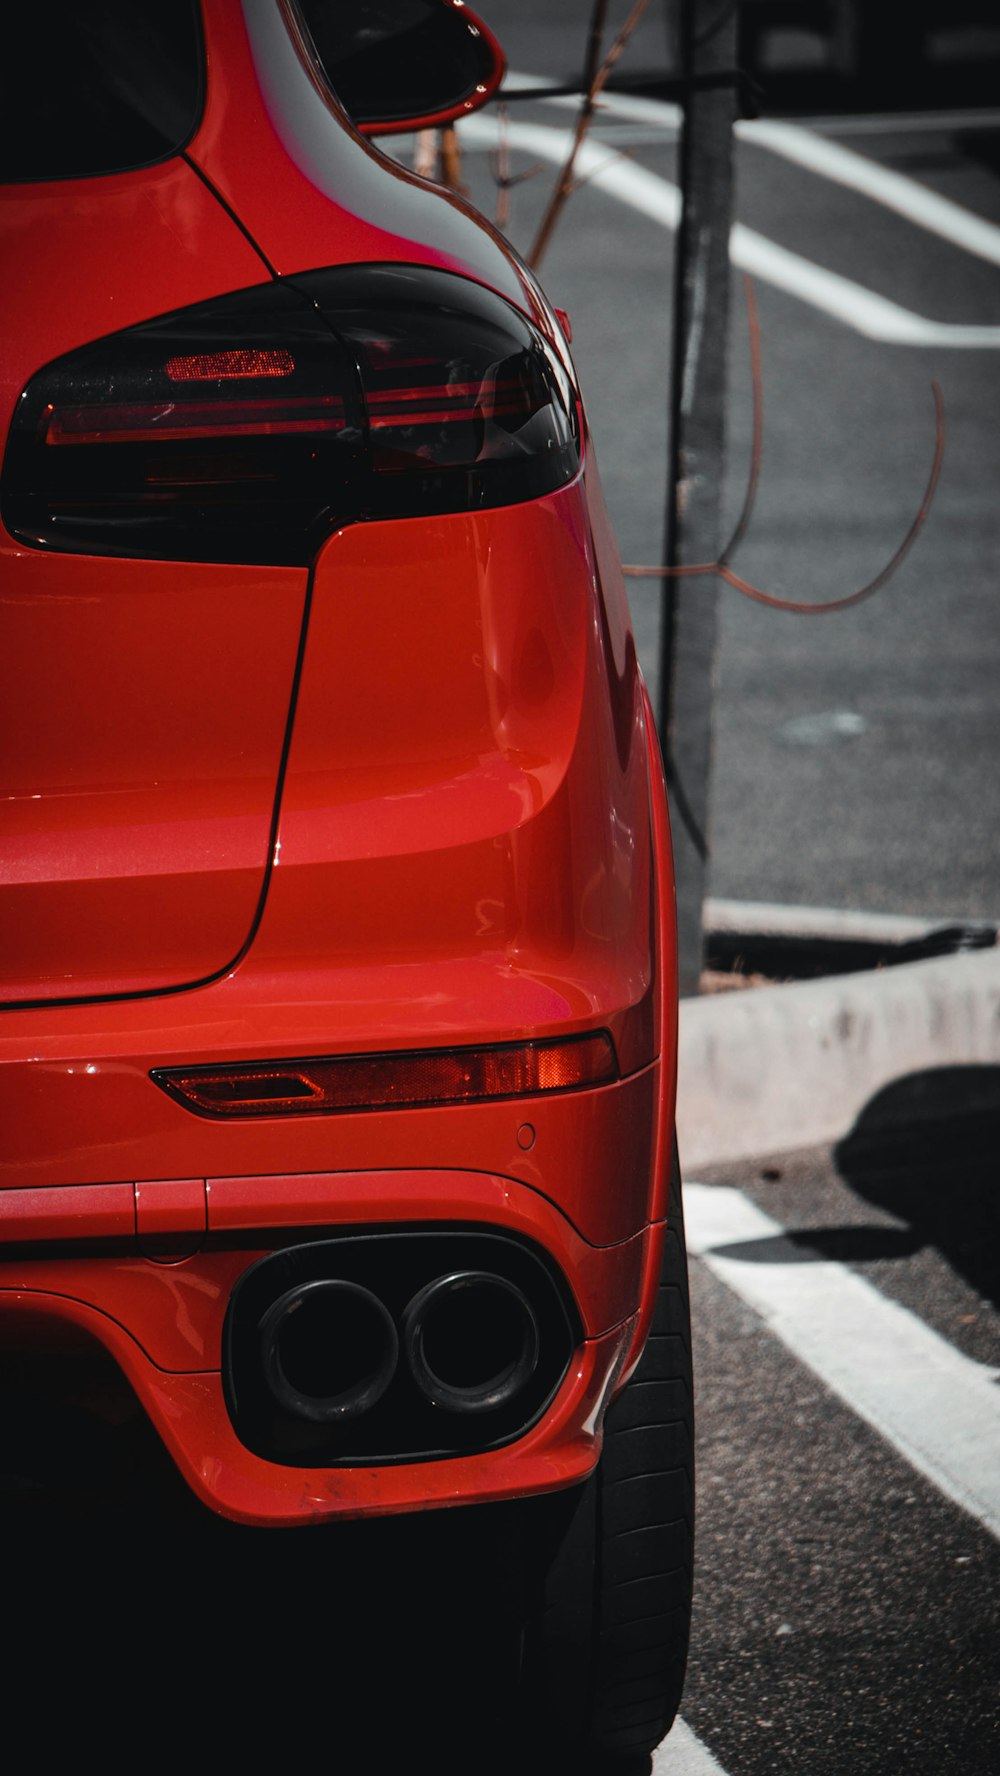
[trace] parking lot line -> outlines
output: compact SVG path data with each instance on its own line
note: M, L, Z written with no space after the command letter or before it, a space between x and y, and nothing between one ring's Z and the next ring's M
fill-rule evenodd
M739 119L733 128L737 139L761 147L821 177L860 193L946 241L1000 266L1000 226L933 191L919 181L844 146L805 124L770 118ZM673 102L606 91L599 101L594 127L599 131L610 118L661 130L667 137L679 135L683 122L682 108ZM540 77L508 73L504 86L514 90L544 86ZM557 95L542 101L548 105L576 111L580 101L576 95ZM927 128L926 118L909 118L911 129ZM619 141L612 124L605 138L609 144ZM865 120L875 132L883 120L874 117ZM1000 113L989 113L990 124L995 129ZM961 120L952 118L952 128L960 127ZM961 127L973 127L967 120Z
M878 342L919 347L970 349L1000 349L1000 326L933 321L768 239L738 223L731 232L731 260L743 270ZM669 181L616 153L609 145L584 142L577 155L576 176L663 227L676 229L680 213L680 191ZM510 146L561 166L572 144L572 132L549 125L515 121L506 126ZM464 145L493 148L498 138L495 119L472 116L459 126Z
M808 1247L808 1231L795 1238L736 1188L685 1183L684 1199L689 1251L701 1257L713 1273L754 1309L786 1347L938 1489L1000 1538L1000 1373L966 1357L910 1311L880 1293L865 1278L839 1263L821 1259Z
M709 1750L695 1735L682 1718L678 1718L668 1736L653 1753L651 1776L726 1776L723 1767Z
M929 232L995 265L1000 265L1000 227L944 197L906 175L795 124L775 120L761 119L736 124L737 138L769 150L823 178L853 190L891 210Z

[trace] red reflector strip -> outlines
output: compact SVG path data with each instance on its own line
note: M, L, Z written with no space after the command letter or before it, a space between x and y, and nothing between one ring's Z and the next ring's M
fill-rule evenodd
M430 384L404 388L394 388L386 390L374 390L369 393L369 404L373 407L382 407L387 405L405 407L407 403L433 401L437 403L452 401L476 401L487 396L495 385L477 382L436 385Z
M609 1083L619 1076L611 1037L602 1032L578 1038L486 1048L250 1064L207 1071L154 1070L153 1079L187 1105L207 1115L225 1117L400 1108L566 1091Z
M48 408L43 419L45 444L58 446L116 442L139 442L239 436L342 431L348 425L343 399L337 395L273 400L166 403L148 403L118 406L91 405L74 408Z
M368 398L372 432L392 427L464 422L493 418L528 417L537 409L522 384L485 382L409 388L370 392Z
M170 380L179 382L245 378L280 377L292 374L295 368L295 360L289 351L277 349L246 348L227 350L204 354L171 357L164 367Z

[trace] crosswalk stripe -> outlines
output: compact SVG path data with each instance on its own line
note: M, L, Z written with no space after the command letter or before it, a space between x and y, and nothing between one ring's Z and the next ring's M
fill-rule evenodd
M948 1497L1000 1538L1000 1373L965 1356L916 1316L840 1263L817 1259L806 1247L786 1242L786 1230L737 1189L689 1183L683 1189L689 1252L702 1257L712 1272L754 1309L790 1351Z

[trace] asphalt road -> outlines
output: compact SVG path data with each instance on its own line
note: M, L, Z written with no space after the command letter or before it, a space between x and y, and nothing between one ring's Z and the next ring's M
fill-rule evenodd
M844 117L815 128L789 144L745 125L737 147L737 219L747 231L761 317L766 435L756 514L734 566L752 582L784 597L827 600L867 582L890 558L919 507L933 451L932 379L941 383L946 406L947 454L938 496L918 544L890 584L869 603L834 617L808 619L769 611L722 591L709 893L721 897L950 917L995 917L1000 809L1000 620L995 593L1000 521L996 489L1000 472L1000 111L970 114ZM677 118L668 105L610 98L591 140L596 153L540 269L551 298L568 311L599 458L625 561L651 564L662 558L673 233L653 212L676 173ZM548 80L571 78L582 63L588 0L482 0L481 10L506 46L512 69ZM565 102L510 103L508 136L514 176L537 170L512 190L508 235L526 251L553 175L554 133L572 125ZM736 519L748 470L751 417L746 313L737 281L731 322L726 513ZM497 137L490 110L464 127L466 177L476 202L492 212L496 192L487 150ZM632 601L645 671L658 690L658 592L633 582ZM663 12L655 5L620 67L627 72L662 63ZM795 257L776 268L771 246ZM897 178L877 189L880 170Z
M710 1172L711 1186L689 1189L689 1225L703 1228L713 1211L754 1208L792 1233L712 1243L692 1263L699 1426L699 1510L696 1613L683 1718L729 1776L881 1770L983 1776L995 1769L1000 1705L996 1651L1000 1616L1000 1401L997 1396L1000 1221L995 1203L995 1115L967 1129L851 1138L839 1147ZM902 1337L914 1339L912 1422L900 1429L907 1384L903 1343L888 1351L882 1315L902 1311ZM805 1291L802 1321L790 1309L776 1337L774 1273ZM950 1402L934 1411L934 1362L940 1361ZM832 1310L817 1337L820 1293ZM672 1769L668 1739L655 1768ZM935 1439L952 1406L951 1436ZM983 1405L973 1407L965 1386L981 1390Z

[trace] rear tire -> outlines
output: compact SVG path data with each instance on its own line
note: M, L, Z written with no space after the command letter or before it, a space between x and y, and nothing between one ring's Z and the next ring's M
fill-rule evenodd
M602 1457L595 1473L583 1487L543 1502L548 1520L541 1524L544 1595L526 1634L524 1675L528 1709L538 1749L565 1759L570 1754L590 1771L622 1769L652 1751L669 1730L680 1703L688 1647L693 1573L693 1408L689 1298L679 1168L674 1160L662 1270L652 1330L637 1370L607 1415Z

